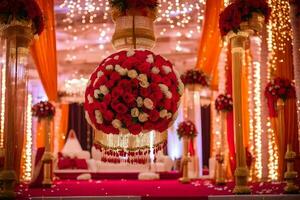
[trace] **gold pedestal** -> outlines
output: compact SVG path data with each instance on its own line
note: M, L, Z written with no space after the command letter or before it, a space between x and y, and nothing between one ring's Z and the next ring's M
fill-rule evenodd
M285 155L285 159L287 162L287 170L284 175L284 177L287 183L286 187L284 189L285 193L290 194L294 194L299 193L299 187L294 184L294 183L297 178L298 174L295 170L294 172L294 164L296 156L296 153L292 151L291 146L292 145L288 145L287 151Z
M52 169L51 170L52 164L52 156L51 152L45 152L43 156L43 160L42 158L43 164L44 176L42 184L46 187L51 187L52 183L52 173L51 175Z
M188 176L188 163L190 160L188 154L188 147L189 137L184 136L182 139L183 139L183 154L181 162L182 170L182 177L178 180L182 183L189 183L190 181L189 177Z
M217 161L216 165L217 163L216 176L216 184L218 185L222 185L226 184L226 181L224 175L224 170L223 166L224 160L224 155L220 153L219 156L219 158L215 160Z
M238 194L250 194L251 192L250 188L247 185L248 181L248 177L249 173L248 169L245 165L245 167L237 167L234 174L236 179L236 184L234 188L233 193Z

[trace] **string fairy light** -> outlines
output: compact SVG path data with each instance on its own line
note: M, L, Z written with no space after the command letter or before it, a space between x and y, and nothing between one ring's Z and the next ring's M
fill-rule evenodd
M267 66L268 64L268 82L273 77L276 70L276 65L283 62L282 58L280 61L277 55L278 52L285 53L286 45L290 43L292 38L292 34L290 26L290 21L289 12L290 8L288 0L268 0L268 3L272 10L277 12L271 12L270 20L267 26L267 31L268 33L267 38L268 50L269 52ZM275 142L275 133L271 126L270 118L268 118L267 126L269 131L267 131L269 140L268 142L269 160L269 166L268 164L269 173L268 177L273 180L278 179L278 149Z
M30 94L28 94L27 99L26 118L26 136L25 141L26 139L25 148L24 160L23 171L23 180L28 181L32 180L31 179L32 173L32 114L31 110L32 106L32 95Z
M1 83L1 105L0 122L0 148L4 148L4 127L5 111L5 90L6 90L5 86L6 72L5 67L2 67L2 73L1 71L2 76Z

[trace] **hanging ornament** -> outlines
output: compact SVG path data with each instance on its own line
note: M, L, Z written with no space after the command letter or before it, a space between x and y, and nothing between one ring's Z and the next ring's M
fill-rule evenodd
M104 60L92 74L87 86L85 96L85 105L87 121L97 130L109 134L130 134L137 135L142 132L147 132L153 130L162 132L172 125L177 116L177 110L180 103L180 98L183 93L184 86L178 74L173 68L171 63L161 56L146 50L133 50L129 51L123 51L113 54Z

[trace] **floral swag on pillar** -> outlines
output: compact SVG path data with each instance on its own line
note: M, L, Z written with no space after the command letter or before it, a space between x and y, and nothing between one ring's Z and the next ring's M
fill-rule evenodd
M195 90L199 90L202 88L209 87L210 80L208 76L203 72L199 70L191 69L192 70L188 70L183 74L181 75L181 79L187 89L194 91Z
M165 133L166 129L172 125L177 116L177 112L180 102L180 98L183 93L184 87L177 72L174 70L172 64L161 56L146 50L129 50L116 53L103 60L99 66L92 74L87 86L85 96L85 102L86 118L88 122L96 130L95 141L95 148L103 152L104 157L101 159L107 162L114 162L145 163L149 152L149 131L157 131L154 144L154 151L162 150L165 145L167 137Z
M43 167L43 169L35 169L35 173L33 178L33 182L38 175L40 171L43 171L43 180L42 184L46 186L50 186L52 183L52 161L53 157L51 153L51 141L50 143L51 137L51 123L55 114L55 108L50 102L46 101L45 102L41 101L33 106L32 108L32 112L33 116L37 117L39 125L44 131L45 151L41 160L43 164L38 166Z
M236 0L224 9L224 11L220 14L219 25L222 36L230 42L232 51L232 72L233 94L233 107L235 143L236 155L236 160L237 166L235 172L235 187L232 193L241 194L246 194L251 192L249 187L247 186L249 171L246 165L246 155L244 147L243 140L242 111L241 87L242 87L241 81L242 71L245 56L246 42L249 38L249 36L261 31L263 27L263 23L267 21L270 13L270 9L267 2L263 0Z
M193 139L197 136L197 132L195 124L192 121L188 120L187 121L181 122L178 126L177 133L180 139L182 138L183 140L183 155L181 160L181 164L182 176L179 180L180 182L184 183L188 183L191 181L190 180L188 176L188 162L190 161L189 154L189 145L193 147Z

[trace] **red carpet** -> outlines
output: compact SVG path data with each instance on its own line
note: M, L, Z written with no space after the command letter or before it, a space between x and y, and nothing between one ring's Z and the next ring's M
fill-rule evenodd
M138 172L127 172L125 173L107 172L105 173L89 173L92 175L92 179L95 180L104 180L102 179L117 180L123 179L130 180L137 180L138 178ZM178 172L161 172L160 175L160 179L163 180L174 180L180 178L181 174ZM75 173L77 172L71 173L65 173L61 172L57 173L56 171L55 176L57 177L61 180L65 180L67 179L72 180L76 180L77 176L83 173Z
M207 200L209 195L230 195L234 185L233 183L228 183L227 186L214 186L212 182L208 180L200 180L194 181L190 184L182 184L175 180L142 181L134 180L98 180L86 181L64 180L62 181L56 181L52 188L44 189L28 189L28 185L20 184L17 189L18 198L23 200L28 199L31 197L49 197L54 196L58 197L63 196L140 196L146 200L166 199L183 200L193 199L202 200ZM252 194L281 194L283 191L284 184L280 183L251 183Z

